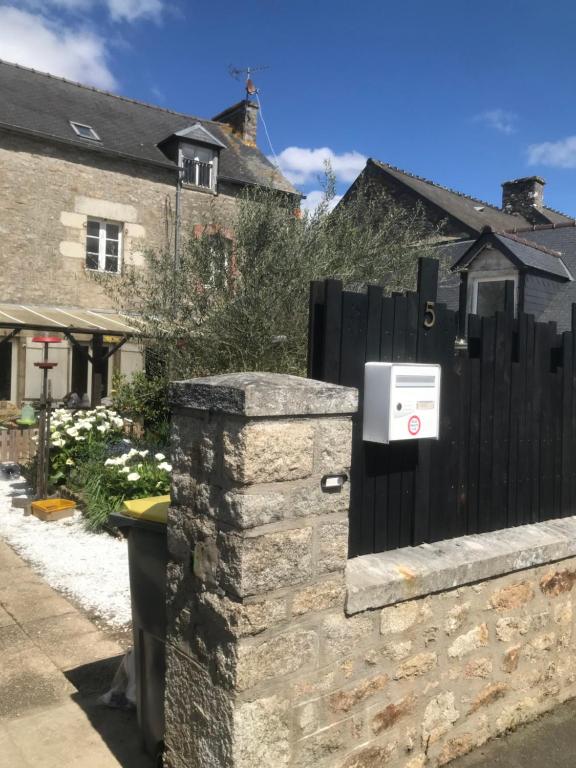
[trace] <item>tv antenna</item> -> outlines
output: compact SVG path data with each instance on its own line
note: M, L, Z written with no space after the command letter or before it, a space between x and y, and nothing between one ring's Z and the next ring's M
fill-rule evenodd
M247 98L249 98L258 94L258 90L252 79L252 73L265 70L270 67L266 65L250 66L243 68L234 67L230 64L229 71L230 75L237 80L245 80L245 87Z

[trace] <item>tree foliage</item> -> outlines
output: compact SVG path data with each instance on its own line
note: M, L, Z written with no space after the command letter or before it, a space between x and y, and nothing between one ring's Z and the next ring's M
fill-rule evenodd
M324 199L316 211L297 213L294 199L268 189L249 188L240 195L233 224L234 240L223 235L225 225L213 210L201 235L189 232L176 265L173 253L165 249L146 253L146 269L128 268L116 291L120 305L139 314L143 328L159 357L167 358L170 377L190 377L234 371L262 370L304 375L306 367L309 281L329 277L341 279L345 285L357 287L372 282L383 284L388 292L414 288L417 258L427 253L436 235L419 208L408 209L392 202L379 187L359 187L346 203L331 210L334 197L334 178L327 170Z

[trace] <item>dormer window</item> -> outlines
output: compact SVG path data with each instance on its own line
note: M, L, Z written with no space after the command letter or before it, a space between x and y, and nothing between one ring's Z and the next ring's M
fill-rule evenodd
M87 139L95 141L100 141L100 138L96 132L91 126L71 121L70 120L70 124L76 134L83 139Z
M210 148L206 147L190 145L186 144L181 146L182 168L182 183L213 190L215 187L215 180L216 176L215 169L217 160L215 151Z

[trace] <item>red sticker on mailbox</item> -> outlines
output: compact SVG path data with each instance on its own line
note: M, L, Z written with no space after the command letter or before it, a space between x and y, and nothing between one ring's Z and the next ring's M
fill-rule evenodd
M421 426L421 422L419 417L415 415L410 418L408 422L408 430L411 435L416 435L419 433Z

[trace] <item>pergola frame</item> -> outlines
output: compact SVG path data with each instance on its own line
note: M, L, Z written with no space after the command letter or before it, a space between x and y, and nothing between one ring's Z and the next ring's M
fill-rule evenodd
M92 365L91 388L91 404L93 408L101 402L102 383L105 362L130 339L140 335L135 332L129 333L100 329L96 331L92 328L80 327L64 327L60 325L7 322L2 321L0 325L0 329L9 329L10 333L0 338L0 344L5 343L17 336L22 331L32 331L56 333L62 334L73 346L81 352ZM92 353L85 349L75 337L75 334L87 335L91 337ZM108 335L121 338L106 353L103 348L103 338Z

